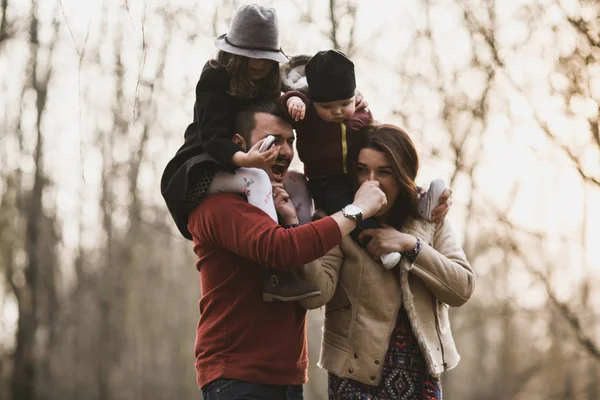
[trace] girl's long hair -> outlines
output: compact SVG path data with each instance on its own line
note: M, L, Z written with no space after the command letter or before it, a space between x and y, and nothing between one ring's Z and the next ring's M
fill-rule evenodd
M399 188L399 195L386 220L387 224L399 229L406 223L409 217L418 218L417 193L415 181L419 166L419 161L415 146L406 132L397 126L386 124L370 125L363 128L359 133L362 137L363 141L361 148L369 148L384 153L390 161L393 173Z
M263 79L256 82L251 79L248 72L248 57L237 55L223 51L219 51L216 58L210 61L213 66L219 66L226 69L230 77L230 81L229 94L240 99L248 99L260 97L266 99L277 99L281 93L281 84L280 71L278 63L271 61L275 64L269 74Z

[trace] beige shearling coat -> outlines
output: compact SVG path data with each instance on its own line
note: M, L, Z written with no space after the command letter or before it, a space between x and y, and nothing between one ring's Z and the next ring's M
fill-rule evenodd
M456 235L447 220L437 224L420 220L411 220L401 231L419 237L422 241L422 250L412 266L404 257L397 268L386 270L348 236L343 239L342 243L320 259L305 266L302 273L306 280L316 284L322 292L320 296L301 302L307 309L314 309L325 305L325 318L319 366L341 377L350 378L369 385L378 385L382 377L383 364L400 307L404 305L425 360L430 374L436 376L455 367L460 359L451 333L448 312L449 306L460 307L472 296L475 284L474 272L467 260Z

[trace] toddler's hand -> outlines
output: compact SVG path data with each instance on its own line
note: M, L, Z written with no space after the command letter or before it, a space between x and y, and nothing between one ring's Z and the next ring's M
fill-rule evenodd
M253 168L258 168L266 170L272 166L275 162L279 153L280 147L279 145L274 145L268 149L262 152L259 151L260 147L265 139L259 141L246 153L240 166L244 167Z
M288 99L287 104L288 108L288 112L292 118L296 121L304 119L306 107L304 103L298 96L293 96Z

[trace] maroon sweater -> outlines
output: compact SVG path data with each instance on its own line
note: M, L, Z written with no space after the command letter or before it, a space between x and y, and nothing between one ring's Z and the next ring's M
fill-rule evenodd
M200 387L218 378L232 378L262 384L288 385L305 383L307 379L307 359L305 317L306 311L294 302L279 302L267 303L262 300L261 267L266 266L284 270L299 267L320 257L341 242L341 233L333 218L326 218L300 227L287 229L279 226L263 211L249 204L240 195L224 193L208 196L190 215L188 228L193 237L194 250L198 257L197 268L200 272L202 298L199 302L200 318L198 323L195 347L197 382Z
M345 175L351 168L350 163L356 160L360 147L361 141L357 133L361 128L373 122L372 114L366 109L357 110L352 117L340 123L328 122L319 117L312 102L300 92L292 91L286 93L279 99L279 105L287 112L287 102L291 96L299 96L306 105L305 119L294 122L294 128L297 134L297 147L299 158L303 162L305 175L308 179L336 175Z

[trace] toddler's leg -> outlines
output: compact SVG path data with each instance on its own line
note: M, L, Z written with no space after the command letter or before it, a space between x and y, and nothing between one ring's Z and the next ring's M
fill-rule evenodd
M208 189L208 193L242 193L246 196L249 203L259 208L269 215L275 222L278 222L277 214L273 203L271 182L266 172L257 168L238 168L234 174L224 171L217 171Z
M305 224L311 222L313 213L312 199L308 190L307 181L304 175L296 171L289 171L283 183L285 191L289 194L291 200L295 207L300 224Z
M358 240L358 236L361 231L367 229L377 229L382 228L378 221L373 218L368 218L363 221L360 227L354 230L351 234L352 236L361 246L366 247L370 241L372 237L368 237L360 243ZM382 265L387 269L391 269L399 263L401 259L401 254L398 252L393 252L384 254L380 258Z
M439 200L441 195L445 189L445 185L443 180L439 179L436 179L431 182L427 192L426 192L419 198L418 203L418 208L419 214L423 219L431 221L431 214L434 208L436 208L439 204Z

